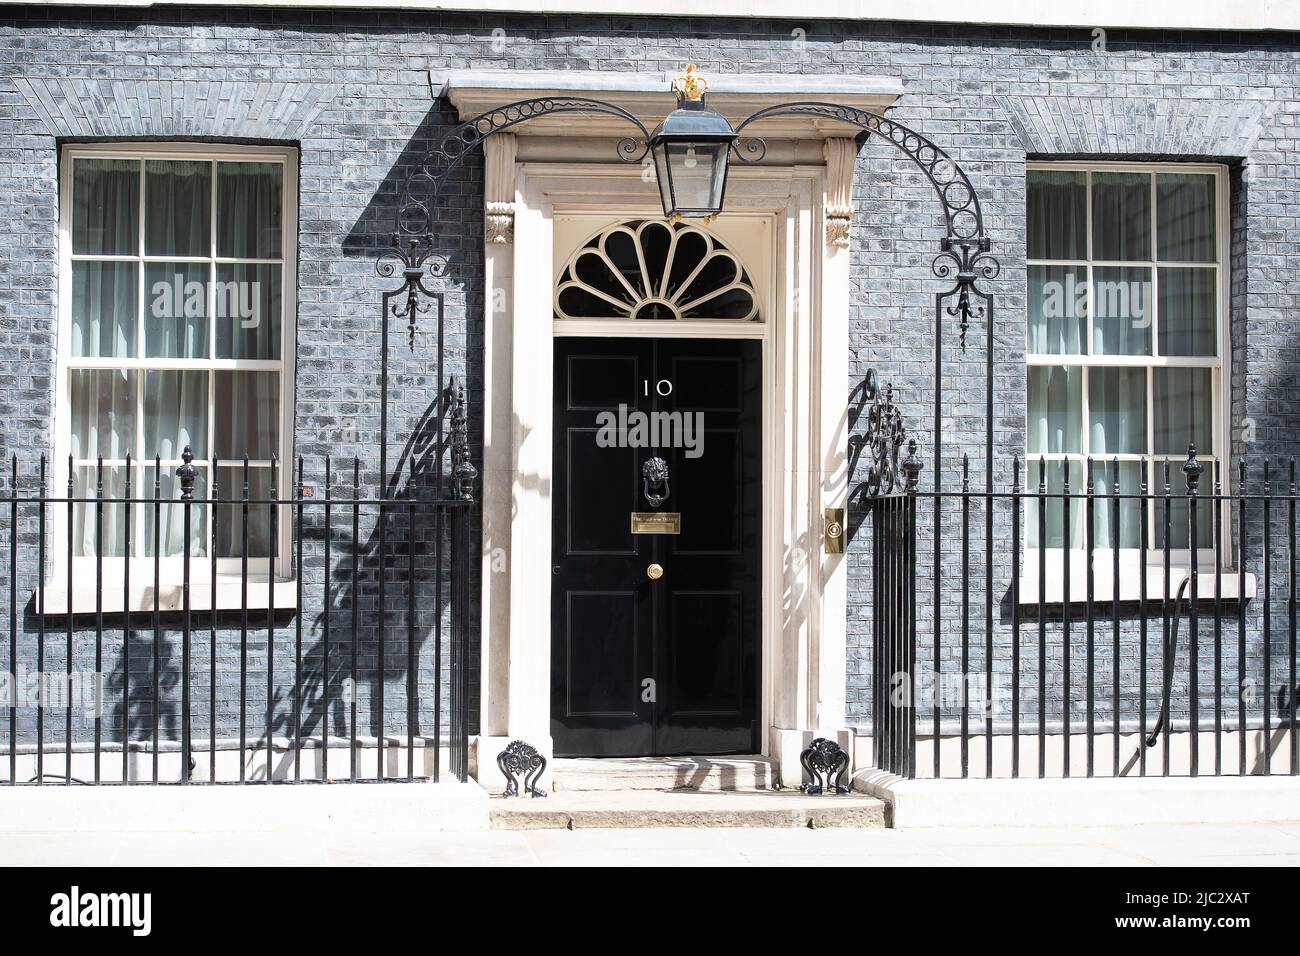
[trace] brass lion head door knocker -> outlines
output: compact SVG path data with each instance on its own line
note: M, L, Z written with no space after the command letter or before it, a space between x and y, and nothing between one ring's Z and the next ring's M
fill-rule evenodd
M651 508L658 508L669 496L669 476L668 467L664 459L656 456L647 460L642 467L644 497Z

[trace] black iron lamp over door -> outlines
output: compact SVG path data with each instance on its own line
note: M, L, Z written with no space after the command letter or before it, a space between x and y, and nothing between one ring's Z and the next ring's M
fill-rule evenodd
M699 75L695 64L688 64L685 74L672 84L677 97L677 107L655 128L648 141L653 154L664 213L671 223L687 218L714 219L723 207L729 151L737 136L728 119L706 107L704 100L708 82Z

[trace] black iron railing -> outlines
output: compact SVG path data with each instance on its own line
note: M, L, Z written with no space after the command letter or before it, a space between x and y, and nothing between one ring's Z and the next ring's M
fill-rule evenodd
M400 496L371 496L363 490L361 460L298 462L285 492L274 460L266 467L211 461L196 467L188 450L179 468L155 461L67 466L66 493L54 493L55 470L43 459L24 469L15 457L0 503L0 536L8 561L8 635L0 644L10 695L0 702L0 779L9 784L220 783L439 779L445 771L463 781L468 775L473 500L454 466L450 477L408 482Z
M873 729L878 766L902 775L1020 777L1298 773L1296 718L1297 676L1296 482L1294 462L1280 484L1268 464L1238 467L1230 490L1219 462L1203 463L1192 448L1185 461L1014 460L1009 491L974 490L967 460L951 491L921 491L914 484L857 500L850 524L868 531L872 579Z

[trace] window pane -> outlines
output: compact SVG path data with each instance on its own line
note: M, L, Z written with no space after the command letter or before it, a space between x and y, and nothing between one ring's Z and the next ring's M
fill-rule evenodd
M1095 367L1089 370L1089 399L1090 455L1130 454L1147 454L1146 403L1146 369L1106 368Z
M1151 270L1147 268L1096 266L1093 270L1093 353L1108 355L1147 355L1151 353L1152 297Z
M146 357L185 358L208 358L208 328L207 311L209 265L205 263L177 263L146 263L145 287L147 307L145 313L144 341Z
M78 357L106 357L121 358L136 357L136 343L138 281L137 264L133 262L100 262L74 261L72 265L72 297L71 304L72 324L70 346L72 355Z
M106 255L138 255L139 231L139 183L140 163L135 160L113 159L76 159L73 165L72 253L77 254Z
M270 506L266 503L272 496L269 468L249 468L247 498L251 502L248 506L247 527L248 553L250 557L269 557ZM243 555L244 530L244 507L241 503L217 506L216 519L217 557L239 557ZM240 501L245 497L243 467L222 467L217 469L219 499Z
M136 401L135 372L124 370L94 370L74 369L69 371L71 398L71 454L78 459L93 459L99 457L121 459L134 449L135 435L135 405Z
M1215 176L1208 174L1178 174L1162 173L1157 175L1157 228L1159 259L1166 261L1215 262Z
M1077 453L1081 451L1082 426L1082 371L1077 368L1054 366L1033 366L1028 369L1028 446L1030 454L1049 453Z
M1037 354L1081 354L1086 336L1087 282L1087 269L1073 266L1029 266L1028 271L1028 351Z
M1150 197L1150 175L1143 173L1098 172L1093 174L1092 186L1093 240L1093 258L1100 260L1149 260L1151 256L1150 236L1151 220Z
M200 161L150 160L145 165L146 210L145 249L147 255L209 256L211 251L210 219L211 211L211 163Z
M185 447L190 446L196 459L207 458L208 371L145 371L144 390L144 455L148 460L160 455L164 460L181 458Z
M216 453L219 458L230 461L247 457L253 460L268 460L276 454L279 430L279 372L240 372L222 371L215 373L214 402Z
M282 166L277 163L218 162L217 231L217 255L226 258L278 259L281 255Z
M1141 510L1139 501L1135 496L1140 493L1141 463L1132 461L1113 462L1093 463L1094 492L1097 498L1094 504L1094 546L1101 548L1115 547L1114 508L1118 504L1118 546L1122 548L1136 548L1141 546Z
M125 505L121 501L125 496L126 466L105 466L102 471L104 504L98 505L94 502L79 502L74 506L73 525L73 552L75 557L94 557L97 553L97 540L102 543L102 556L107 557L121 557L125 555ZM99 472L96 466L79 466L74 469L74 498L96 498Z
M1031 170L1027 176L1028 259L1086 259L1086 172Z
M1208 455L1215 453L1212 444L1212 416L1213 402L1211 369L1157 368L1154 372L1154 452L1158 455L1186 455L1189 444L1194 443L1199 454Z
M1216 282L1217 270L1213 269L1165 268L1159 269L1159 354L1174 356L1214 356L1217 351L1216 321L1217 305Z
M281 289L282 267L278 265L219 264L217 268L217 284L214 295L216 322L216 357L223 358L276 360L281 356Z
M1170 501L1168 538L1172 549L1186 549L1190 540L1189 509L1186 494L1186 486L1181 473L1181 462L1176 460L1171 465L1171 486L1176 494ZM1213 547L1213 517L1212 502L1203 497L1197 502L1196 513L1197 522L1196 537L1198 548L1209 549ZM1154 545L1158 548L1163 548L1166 537L1165 520L1165 509L1163 499L1158 498L1154 504L1155 526ZM1214 592L1212 579L1207 582L1203 577L1199 596L1203 599ZM1202 479L1202 493L1204 493L1205 483L1213 467L1213 461L1203 461L1206 471Z
M176 474L176 466L164 466L161 470L159 520L155 522L155 506L151 500L143 503L140 547L138 551L151 558L155 553L155 534L157 534L161 553L164 557L181 556L184 552L184 526L186 505L180 502L181 484ZM207 469L196 466L197 473L193 494L195 502L189 505L190 533L189 553L193 556L207 555L207 506L198 502L207 497ZM158 469L150 466L141 469L145 483L137 497L152 499L155 493L155 485Z
M1069 538L1071 548L1081 548L1085 545L1084 532L1085 507L1080 496L1084 493L1082 461L1074 460L1048 460L1046 464L1046 486L1048 497L1044 500L1043 515L1043 548L1063 548L1065 540L1065 518L1064 479L1068 469L1070 491L1069 512ZM1039 520L1039 499L1031 498L1026 501L1026 526L1028 546L1034 548L1040 547ZM1029 462L1028 488L1033 492L1037 491L1040 478L1039 461Z

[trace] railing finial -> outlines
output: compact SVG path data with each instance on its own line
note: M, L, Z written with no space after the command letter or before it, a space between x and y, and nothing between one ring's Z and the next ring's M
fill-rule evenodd
M1185 476L1188 494L1196 494L1201 476L1205 467L1199 462L1194 444L1189 444L1188 457L1182 466L1182 470Z
M922 464L917 455L917 443L915 439L910 439L907 448L907 455L901 465L905 483L905 490L909 493L914 493L917 487Z
M185 501L193 500L193 492L198 470L192 464L194 456L191 446L187 445L184 449L182 456L183 463L176 471L181 483L181 499Z

